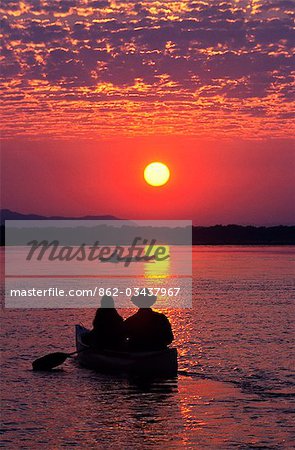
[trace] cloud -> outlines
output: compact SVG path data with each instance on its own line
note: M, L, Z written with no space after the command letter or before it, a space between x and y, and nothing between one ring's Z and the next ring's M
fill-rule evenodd
M18 75L20 71L20 65L13 50L3 46L1 54L2 58L1 67L1 75L4 79L5 78L9 79Z
M79 134L83 127L107 134L110 129L110 118L116 121L115 133L151 132L158 132L157 120L161 117L162 133L185 133L191 135L207 132L229 134L236 123L243 123L243 130L253 134L253 121L249 123L248 116L257 117L258 131L262 134L260 121L272 116L271 129L281 136L290 133L289 121L291 108L294 59L292 51L294 36L290 14L293 3L289 0L261 2L239 1L181 1L177 2L155 1L60 0L53 2L38 0L11 1L2 1L2 21L3 43L1 83L7 120L4 124L8 134L18 129L16 107L11 98L18 99L17 111L21 111L19 118L19 132L23 133L24 121L30 123L29 132L37 134L42 120L52 123L57 118L73 127L73 112L79 119ZM134 128L132 118L143 125ZM200 120L200 113L207 121Z

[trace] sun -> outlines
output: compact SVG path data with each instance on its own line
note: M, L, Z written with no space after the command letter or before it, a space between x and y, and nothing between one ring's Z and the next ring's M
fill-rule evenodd
M144 178L147 183L152 186L156 186L157 187L165 185L169 180L170 176L170 171L168 167L164 163L158 162L152 162L145 167L144 172Z

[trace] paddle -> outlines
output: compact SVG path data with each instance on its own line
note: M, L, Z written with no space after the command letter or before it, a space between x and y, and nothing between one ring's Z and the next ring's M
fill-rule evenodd
M52 369L62 364L68 358L83 351L87 349L81 349L83 350L72 352L73 353L57 352L51 353L37 359L32 363L32 367L34 371L47 371Z

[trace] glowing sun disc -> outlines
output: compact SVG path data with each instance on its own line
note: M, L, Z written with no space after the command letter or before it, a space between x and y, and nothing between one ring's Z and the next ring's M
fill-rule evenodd
M160 162L152 162L145 167L144 174L144 178L147 183L152 186L156 186L156 187L165 185L168 181L170 177L170 171L168 167L164 164Z

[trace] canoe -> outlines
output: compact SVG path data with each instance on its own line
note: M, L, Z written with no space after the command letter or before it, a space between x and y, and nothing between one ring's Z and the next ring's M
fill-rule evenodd
M78 363L82 366L99 372L123 374L132 374L149 376L170 377L176 376L178 367L177 358L177 348L169 348L160 351L146 352L133 352L108 350L100 351L95 351L83 343L82 339L84 334L90 331L80 325L76 325L76 348L78 352L77 359Z

